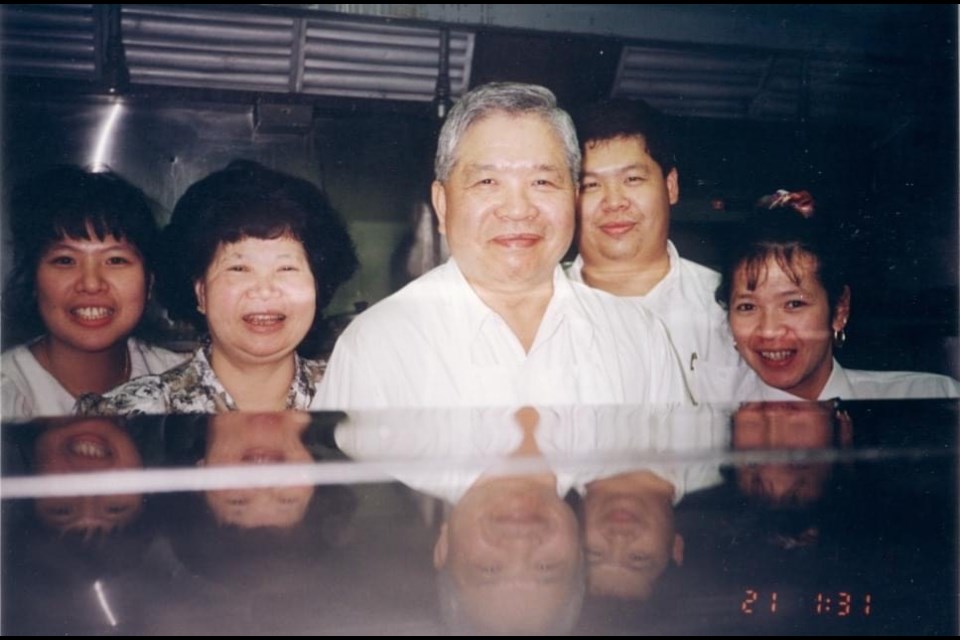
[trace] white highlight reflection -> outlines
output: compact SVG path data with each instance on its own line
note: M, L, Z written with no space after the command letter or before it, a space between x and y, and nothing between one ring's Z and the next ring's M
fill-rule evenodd
M111 107L102 125L91 161L92 171L97 172L105 171L107 167L105 159L110 147L116 123L122 110L122 103L118 99Z
M106 616L110 626L115 627L119 624L118 623L109 605L102 587L101 581L97 580L94 584L94 589L100 605Z

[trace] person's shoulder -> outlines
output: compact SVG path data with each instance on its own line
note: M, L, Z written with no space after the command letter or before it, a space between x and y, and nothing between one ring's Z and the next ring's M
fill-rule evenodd
M605 324L611 321L637 322L654 324L658 322L656 314L636 299L617 296L600 289L591 287L581 282L568 279L570 289L586 313L594 319Z
M686 258L680 257L680 265L685 276L696 278L698 282L716 287L720 283L721 276L719 272L705 265L693 261Z
M948 376L933 373L900 371L871 371L843 369L853 390L854 399L889 399L953 398L960 397L960 382Z
M167 413L167 385L164 378L171 372L169 371L164 374L149 374L135 378L101 395L90 393L82 395L78 400L74 412L79 415L112 415L157 414Z
M722 310L715 298L715 293L721 282L721 277L720 273L709 267L685 258L680 258L680 275L687 298L694 297L707 308Z
M323 377L326 371L327 363L326 359L316 359L299 357L299 366L304 376L313 381L320 381Z
M690 313L695 313L699 310L705 314L699 321L706 321L716 325L724 325L726 321L726 312L716 300L716 293L721 281L721 275L713 269L704 265L685 258L679 258L679 279L680 285L677 289L681 295L672 304L686 306Z
M381 300L359 314L347 327L340 336L340 341L347 342L374 335L399 336L411 331L417 331L439 320L438 307L447 303L452 292L456 291L456 282L449 270L452 265L446 263L437 267L409 283L398 291Z
M166 371L189 360L192 354L173 351L144 341L136 338L131 338L128 344L135 361L131 363L134 376L150 374L158 374Z
M2 392L0 403L0 413L7 419L24 419L42 415L62 415L69 412L72 399L56 380L39 363L31 352L28 343L14 346L0 354L0 388Z
M22 369L17 363L17 354L13 353L14 350L23 349L22 345L4 352L0 358L0 414L6 419L23 419L31 417L35 411L29 382L24 375Z
M571 262L561 264L565 274L570 280L583 283L582 275L583 259L581 255L577 255L575 259Z
M18 344L8 348L0 354L0 360L6 362L12 359L19 357L24 353L29 353L28 345L24 343L25 344Z
M39 365L29 348L29 344L18 344L4 351L0 355L0 371L5 373L8 371L21 370L26 366L35 364Z
M21 344L6 350L0 355L0 373L5 381L14 381L24 378L24 368L31 360L35 362L35 360L27 347Z
M657 314L635 299L619 297L580 283L570 282L579 304L579 308L584 317L594 328L593 335L603 343L613 343L617 352L624 355L659 348L658 344L673 354L673 349L666 326Z

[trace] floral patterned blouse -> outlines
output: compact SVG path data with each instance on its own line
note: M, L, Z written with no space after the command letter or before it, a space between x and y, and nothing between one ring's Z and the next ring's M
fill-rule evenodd
M208 347L200 347L190 360L161 374L138 377L102 395L86 394L80 397L75 408L75 413L79 415L121 415L156 414L213 413L238 410L237 404L220 382L210 364ZM301 358L295 354L295 375L287 396L286 409L307 410L325 369L326 362Z

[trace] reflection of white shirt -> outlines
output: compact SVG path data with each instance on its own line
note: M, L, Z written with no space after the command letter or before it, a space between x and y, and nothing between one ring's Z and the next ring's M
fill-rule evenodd
M32 417L71 415L76 399L59 382L56 378L40 365L29 349L29 345L20 345L3 353L0 363L0 387L2 391L2 413L3 419L28 419ZM134 338L129 338L127 342L130 356L131 379L144 375L160 373L186 360L190 354L177 353L153 346Z
M607 294L568 280L558 266L553 275L554 293L528 353L503 318L482 302L452 259L361 314L339 338L312 409L338 409L392 407L500 406L687 402L689 396L665 328L651 313Z
M651 471L675 485L674 503L688 493L720 483L718 456L728 448L729 413L705 407L663 407L641 406L541 408L534 436L542 458L510 458L522 442L522 432L516 421L514 409L382 410L351 412L349 420L338 425L334 436L339 448L354 459L384 462L402 483L455 504L482 475L512 475L539 469L556 474L558 496L573 488L582 494L589 482L635 471Z
M558 446L548 440L564 431L545 432L542 446L551 451L554 459L560 451L568 455L574 451L579 458L586 452L591 452L585 461L556 465L560 477L569 477L569 484L584 496L591 482L633 472L648 471L671 483L674 488L673 504L679 503L686 494L717 485L721 482L719 456L729 448L729 410L702 405L697 407L679 407L667 410L650 410L644 407L598 408L572 408L571 416L563 421L568 425L565 436L576 440L576 445ZM593 464L583 464L592 459Z
M960 383L946 376L928 373L846 370L834 359L832 373L817 400L827 400L837 398L848 400L892 399L950 398L960 397ZM735 393L736 401L758 401L799 400L797 396L765 384L755 372L751 371L740 383Z
M673 243L668 241L667 249L670 263L669 271L660 282L644 296L626 296L622 297L653 312L664 322L680 359L684 374L697 401L730 401L735 380L744 374L746 367L739 358L728 325L726 313L715 301L715 293L720 281L720 275L711 269L680 257ZM572 280L582 282L583 259L579 255L566 271Z
M516 424L512 409L464 409L412 409L351 411L348 420L337 425L334 435L338 448L353 459L391 463L392 472L401 483L455 505L477 479L499 464L522 443L522 432Z

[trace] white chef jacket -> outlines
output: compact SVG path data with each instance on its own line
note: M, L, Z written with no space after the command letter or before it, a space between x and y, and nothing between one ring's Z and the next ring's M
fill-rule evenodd
M651 311L661 319L666 326L693 395L698 402L717 402L730 401L736 384L746 374L747 368L736 351L725 311L715 300L715 293L720 281L720 275L707 267L680 257L673 243L668 241L669 271L646 295L622 297ZM572 280L582 282L583 258L579 256L566 270Z

